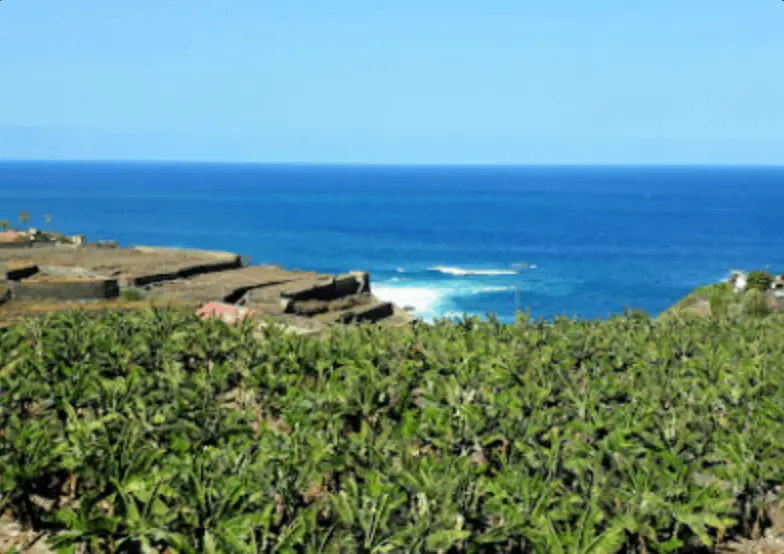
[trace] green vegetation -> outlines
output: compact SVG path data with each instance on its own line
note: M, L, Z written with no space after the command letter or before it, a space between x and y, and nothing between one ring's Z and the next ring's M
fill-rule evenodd
M712 313L718 315L728 315L730 306L738 302L732 287L729 283L717 283L699 287L672 307L670 311L682 314L703 315L709 315ZM714 307L718 309L718 312L713 311ZM741 310L736 310L738 315Z
M144 300L145 296L141 290L137 289L123 289L120 294L120 298L125 301L139 301Z
M6 220L0 220L0 231L4 232L9 230L10 228L10 221Z
M784 303L767 294L775 278L771 273L764 271L753 271L748 274L747 291L736 293L731 283L718 283L698 288L675 305L669 312L673 312L683 315L693 315L731 317L745 315L755 317L765 317L771 314L784 312Z
M756 290L761 292L765 292L769 290L775 278L772 274L766 271L754 270L749 273L747 279L747 285L749 290Z
M750 288L745 294L741 295L743 313L755 317L765 317L774 312L765 294L757 288Z
M702 552L700 546L762 532L777 487L784 482L784 318L668 318L656 321L638 313L597 323L560 319L550 324L523 319L511 326L475 320L406 329L360 328L340 330L320 341L271 330L259 341L250 327L232 327L169 309L130 313L69 313L28 321L0 331L0 511L46 532L62 552L147 552L504 552L527 553Z
M19 218L20 222L24 225L25 224L29 221L30 217L30 213L26 211L22 211L19 216Z

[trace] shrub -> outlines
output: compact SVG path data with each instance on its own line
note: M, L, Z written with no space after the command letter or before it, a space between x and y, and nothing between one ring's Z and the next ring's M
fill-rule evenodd
M768 298L764 292L754 287L747 292L743 299L743 313L746 315L756 317L764 317L770 315L773 311L769 303Z
M143 292L137 289L125 289L121 291L120 296L121 299L127 301L139 301L143 300L145 296Z
M755 270L750 272L747 278L747 289L765 292L769 290L775 278L771 273L765 271Z
M711 314L715 316L727 316L729 311L729 306L733 298L732 288L727 287L717 287L711 290L709 298Z

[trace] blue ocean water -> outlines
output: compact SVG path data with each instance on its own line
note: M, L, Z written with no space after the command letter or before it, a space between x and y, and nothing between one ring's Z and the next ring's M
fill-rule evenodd
M536 316L569 315L593 318L621 312L629 305L657 314L699 285L720 280L731 268L784 268L784 168L698 167L347 167L193 164L45 162L1 162L0 167L0 219L15 219L23 209L31 213L29 225L45 228L44 214L52 214L51 228L67 233L85 233L89 239L112 239L124 244L164 245L237 251L255 262L328 272L369 269L378 295L415 308L426 319L447 314L497 314L503 320L512 320L519 290L519 302Z

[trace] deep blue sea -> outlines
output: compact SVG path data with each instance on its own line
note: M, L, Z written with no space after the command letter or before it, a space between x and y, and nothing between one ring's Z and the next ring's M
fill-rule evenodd
M370 270L377 295L413 307L423 316L496 313L504 321L513 319L518 289L521 306L535 316L570 315L593 318L621 312L629 305L657 314L697 286L722 279L730 269L768 267L784 271L784 168L672 167L343 167L195 164L44 162L0 162L0 219L15 220L23 209L31 213L30 225L46 229L44 214L52 214L51 228L68 234L85 233L89 240L112 239L124 245L163 245L237 251L258 263L329 272L363 269Z

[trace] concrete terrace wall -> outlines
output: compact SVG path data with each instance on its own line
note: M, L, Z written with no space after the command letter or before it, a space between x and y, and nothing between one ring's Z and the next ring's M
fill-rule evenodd
M296 301L319 300L327 301L340 298L351 295L370 291L369 276L366 272L352 272L352 273L340 275L331 280L324 283L292 291L284 292L281 296Z
M242 266L240 257L236 256L235 258L222 260L211 263L203 263L185 267L177 271L151 274L129 277L123 280L123 286L140 287L165 281L169 281L177 279L184 279L202 274L240 268Z
M105 280L89 280L57 281L53 280L41 281L30 280L11 284L10 288L13 299L22 300L58 300L62 301L99 300L115 298L119 296L119 285L117 279L107 279Z
M58 243L50 241L26 241L22 242L0 242L0 249L13 250L23 249L40 248L75 248L74 245Z
M212 256L216 258L231 259L238 257L236 254L224 251L209 250L191 249L171 247L136 246L134 246L130 249L143 253L154 254L158 253L165 254L179 253L187 255L188 254L196 254L201 257Z
M367 307L354 309L338 314L337 321L347 324L352 323L372 322L392 316L394 313L394 304L387 302L377 302Z

